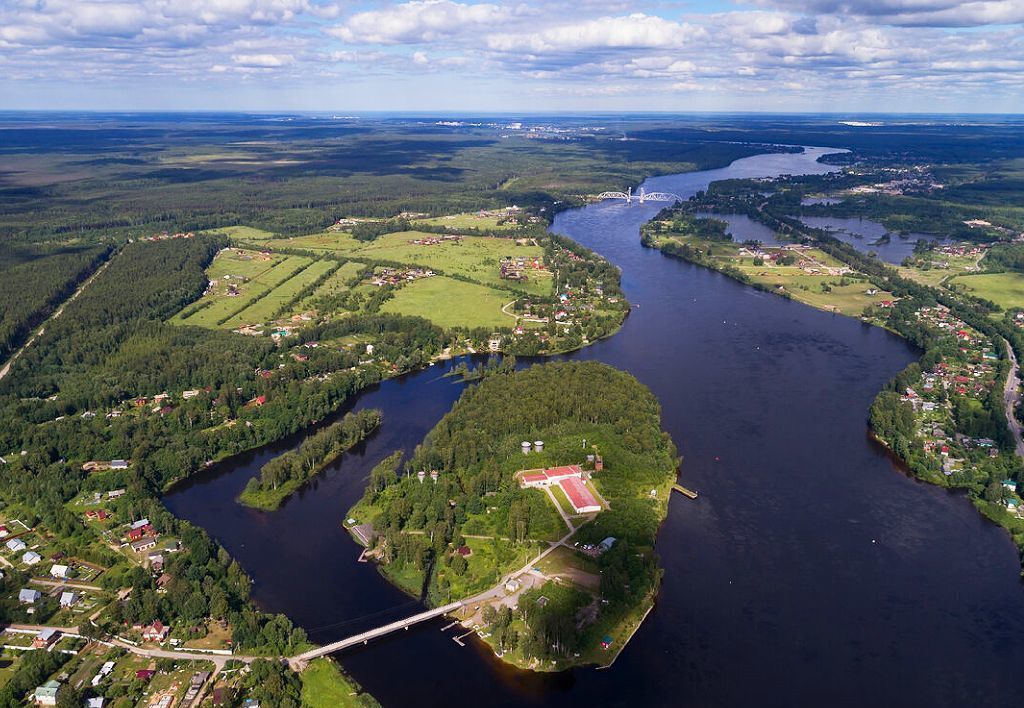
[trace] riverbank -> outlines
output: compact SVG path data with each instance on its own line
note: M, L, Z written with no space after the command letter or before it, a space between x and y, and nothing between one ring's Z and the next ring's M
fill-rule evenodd
M787 221L787 237L801 242L767 247L755 242L735 243L713 219L696 219L684 210L667 210L641 228L641 243L669 255L716 271L745 284L832 313L859 317L863 322L884 328L920 346L925 355L891 381L877 397L871 409L870 421L876 440L889 449L915 477L938 486L966 489L973 505L986 517L1006 530L1016 545L1024 567L1024 500L1019 492L1021 442L1013 413L1009 380L1013 352L999 326L974 304L961 302L957 293L926 281L930 260L917 258L898 270L858 252L855 248L812 229L802 229L796 220Z

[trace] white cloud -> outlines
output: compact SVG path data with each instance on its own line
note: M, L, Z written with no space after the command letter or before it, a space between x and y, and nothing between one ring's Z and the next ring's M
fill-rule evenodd
M393 44L429 42L448 39L467 30L484 28L511 16L512 12L494 4L466 4L444 0L416 0L385 9L364 12L353 15L343 24L327 31L347 43Z
M290 55L262 54L238 54L232 56L232 60L236 65L254 68L276 68L285 66L294 63L294 58Z
M489 35L485 41L489 49L503 52L522 51L534 53L562 53L600 49L672 48L707 36L702 28L640 13L636 13L622 17L605 17L568 24L556 24L537 31L523 31L515 33L498 33Z

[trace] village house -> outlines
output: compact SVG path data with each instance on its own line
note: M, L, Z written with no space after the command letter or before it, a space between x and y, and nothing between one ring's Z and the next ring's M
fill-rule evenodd
M53 628L44 628L38 632L33 640L32 647L35 649L47 649L58 640L60 636L60 632Z
M149 642L162 643L167 637L169 633L169 627L163 624L159 619L150 624L145 626L137 625L132 628L140 631L143 641Z
M136 553L141 553L157 546L156 539L152 537L145 537L138 540L131 542L130 547Z
M24 604L33 604L41 599L41 593L37 590L28 588L20 589L19 596L19 603Z
M5 545L11 552L16 553L20 552L26 549L27 547L26 543L20 539L15 538L7 541Z
M36 705L47 706L56 706L61 684L55 680L50 680L40 686L36 687L33 693L33 700Z
M26 565L33 566L39 563L43 558L37 553L33 551L28 551L22 555L22 560Z
M51 577L64 580L70 578L71 570L70 566L62 564L53 564L49 572Z
M68 608L72 607L78 603L80 599L79 595L72 591L66 591L61 594L59 601L59 606L62 608Z

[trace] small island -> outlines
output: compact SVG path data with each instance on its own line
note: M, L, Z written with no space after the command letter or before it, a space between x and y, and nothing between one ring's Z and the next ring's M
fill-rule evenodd
M306 439L298 448L272 459L261 467L259 476L251 478L237 500L244 505L266 511L272 511L278 508L289 496L343 453L363 440L380 426L382 415L378 409L367 409L345 415L343 419L324 428Z
M472 634L485 641L502 660L527 670L556 671L579 665L610 665L653 606L661 575L654 549L655 535L665 517L679 459L670 437L661 430L659 404L650 391L630 375L598 362L561 362L493 373L466 391L403 466L401 452L389 456L372 471L364 497L349 512L345 524L390 581L435 607L462 600L462 607L452 613L461 625L453 637L463 641Z

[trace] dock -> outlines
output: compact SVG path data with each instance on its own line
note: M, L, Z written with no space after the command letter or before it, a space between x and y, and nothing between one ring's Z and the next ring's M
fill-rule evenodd
M689 489L677 483L673 485L672 489L677 492L678 492L691 499L696 499L698 496L697 492Z

